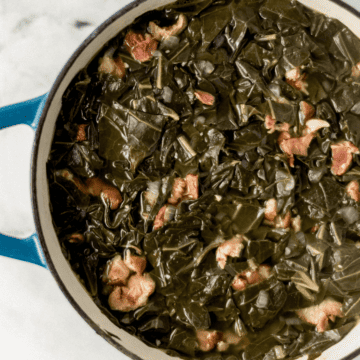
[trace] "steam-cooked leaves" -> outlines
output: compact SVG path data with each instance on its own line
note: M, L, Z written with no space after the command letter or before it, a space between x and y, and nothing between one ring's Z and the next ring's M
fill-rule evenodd
M234 132L234 139L228 146L229 149L241 152L245 152L260 146L266 142L266 133L265 128L261 126L259 122L254 122L239 130Z
M344 303L342 307L342 311L343 311L345 317L351 317L359 314L360 312L360 293L358 292L354 294L346 297Z
M285 289L285 285L279 281L272 277L262 283L253 285L242 291L235 293L234 296L235 301L241 312L241 316L247 326L248 325L257 328L262 328L270 320L274 318L284 305L287 297L287 293Z
M334 251L333 260L334 272L332 278L343 291L355 291L360 289L360 250L354 246L350 245L346 246L345 246Z
M185 322L192 326L196 329L208 329L211 324L209 313L205 306L197 302L192 302L188 303L186 298L184 301L177 302L176 309L177 316L179 316L180 320Z
M274 254L275 250L276 244L270 241L266 240L260 240L256 241L248 241L246 246L245 255L247 259L251 259L253 258L257 261L258 265L262 263Z
M229 6L214 6L201 14L200 17L201 26L200 31L201 33L202 43L200 51L206 50L211 43L219 33L220 33L230 20L232 15Z
M267 0L261 7L259 11L261 16L266 19L270 19L273 21L278 21L279 18L284 20L294 26L294 24L301 25L305 27L309 26L310 22L304 13L301 7L297 6L297 4L290 2L286 0Z
M172 349L178 350L183 353L187 354L193 357L197 348L197 342L192 331L186 328L180 327L176 327L171 333L170 335L169 348Z

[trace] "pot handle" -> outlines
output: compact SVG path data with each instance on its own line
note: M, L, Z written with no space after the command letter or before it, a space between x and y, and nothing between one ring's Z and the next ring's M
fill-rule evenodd
M14 125L23 124L29 125L32 129L36 130L41 114L47 98L48 94L46 94L36 98L23 102L7 106L0 108L0 130ZM26 239L20 239L6 235L0 234L0 255L36 264L46 268L47 267L44 255L42 251L39 239L36 232Z

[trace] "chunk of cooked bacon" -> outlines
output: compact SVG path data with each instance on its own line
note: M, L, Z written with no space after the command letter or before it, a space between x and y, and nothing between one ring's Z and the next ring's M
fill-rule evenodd
M360 63L358 63L352 67L352 76L355 77L360 77Z
M115 186L108 183L97 177L93 177L86 180L85 182L87 189L88 194L95 196L101 196L107 201L109 201L110 208L113 210L117 209L120 205L122 201L122 197L119 190Z
M218 342L222 340L222 338L223 334L221 332L214 330L211 331L207 330L198 330L196 333L197 340L199 345L199 349L204 352L207 352L213 350L216 346Z
M97 177L90 178L85 181L85 184L78 178L73 175L73 173L66 169L61 170L56 171L56 176L60 176L67 180L72 182L80 191L87 195L96 196L101 196L107 201L109 201L110 209L114 210L118 208L122 201L122 197L120 192L115 186L108 183Z
M109 56L104 56L101 60L100 64L98 68L98 72L105 73L113 75L119 78L123 78L125 76L126 72L125 65L120 56L119 56L115 59Z
M319 119L311 119L306 122L306 126L303 132L303 135L314 133L323 128L330 127L330 124L326 121Z
M174 181L172 189L171 197L168 199L168 203L169 203L175 206L179 204L180 203L185 192L186 192L187 184L186 180L185 180L181 178L176 178Z
M294 82L300 79L301 75L301 71L300 67L296 67L286 72L285 75L286 80L292 81Z
M279 215L275 218L273 226L276 228L285 229L289 229L291 226L291 214L292 213L288 212L284 215Z
M341 176L346 173L352 162L353 158L353 154L359 154L359 150L352 142L348 141L343 141L336 144L331 144L332 154L332 161L331 172L335 175Z
M257 269L249 269L242 272L236 275L231 285L233 289L237 291L241 291L245 290L248 286L260 283L268 279L271 275L271 267L265 264L261 264Z
M301 101L299 105L300 105L300 110L299 108L300 113L300 117L302 121L302 124L305 124L308 120L312 119L315 114L315 108L310 104L304 101Z
M306 125L300 137L293 137L286 131L282 132L278 138L278 143L281 149L288 157L290 166L293 167L294 165L294 155L307 156L307 152L309 147L312 140L316 135L316 132L322 128L331 126L326 121L318 119L311 119L306 121Z
M174 216L175 208L173 205L167 204L160 208L160 209L154 220L153 229L156 230L160 229L163 225L172 220Z
M277 200L274 198L267 200L265 204L265 219L271 221L273 221L277 215Z
M215 97L211 94L207 92L199 90L196 90L194 93L195 97L201 102L206 105L210 105L209 106L213 105L215 101Z
M140 256L132 255L130 251L127 251L124 260L125 265L132 271L140 275L142 275L145 270L146 266L146 259L144 256Z
M269 134L271 134L275 132L275 128L276 120L270 115L266 115L265 118L265 127L268 131Z
M134 59L140 62L144 62L150 60L153 56L158 46L158 42L152 35L147 33L144 35L140 33L135 33L134 31L130 30L126 35L124 40L124 44L126 48L131 55Z
M109 305L112 310L116 310L124 312L128 312L136 309L143 306L147 303L149 297L155 290L155 283L149 274L139 275L140 274L135 274L130 277L126 286L116 286L109 296L108 301Z
M68 238L68 241L71 243L79 244L84 242L85 240L84 235L79 233L75 233L71 234Z
M186 28L187 24L187 19L185 15L181 14L180 14L177 19L176 23L171 26L161 28L154 22L150 22L148 31L152 34L155 39L161 41L170 37L178 35Z
M280 146L280 147L284 153L291 157L291 156L296 155L303 156L307 156L307 151L310 144L315 135L311 133L301 137L295 137L287 139L282 140Z
M117 255L109 261L106 266L104 272L102 279L103 282L109 285L125 285L130 277L130 270L125 263L120 255Z
M346 192L351 198L357 202L359 202L360 201L360 197L359 184L357 180L354 180L350 182L349 183L346 187Z
M324 300L318 305L314 305L306 308L301 309L296 312L300 319L311 324L316 325L317 331L321 333L329 329L329 319L334 322L336 317L343 317L344 315L342 311L342 304L329 297Z
M235 235L232 239L226 241L217 248L216 253L216 261L218 262L220 269L224 269L226 264L227 258L228 256L233 257L239 257L241 251L244 247L243 243L244 239L243 235L237 234L239 235Z
M296 67L296 71L294 68L292 71L287 72L285 76L286 78L286 82L293 87L307 95L309 95L309 92L307 91L308 83L305 81L307 77L307 74L305 73L299 76L300 72L299 72Z
M183 195L183 199L190 199L194 200L198 199L199 195L198 175L190 174L189 174L185 177L186 187L186 191Z
M86 133L85 130L88 125L86 124L82 124L78 125L76 140L78 142L86 141L87 139Z

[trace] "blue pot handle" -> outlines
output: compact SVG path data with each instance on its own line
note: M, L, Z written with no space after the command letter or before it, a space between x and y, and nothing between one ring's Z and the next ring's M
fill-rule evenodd
M0 129L19 124L25 124L36 130L41 114L47 98L48 94L46 94L36 98L23 102L7 106L0 108ZM25 239L19 239L0 234L0 255L36 264L41 266L47 268L45 259L37 234L36 233Z

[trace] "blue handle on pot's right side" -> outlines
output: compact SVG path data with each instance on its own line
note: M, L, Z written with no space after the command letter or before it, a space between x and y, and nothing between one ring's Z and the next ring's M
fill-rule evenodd
M19 124L25 124L36 130L48 93L39 97L23 102L7 106L0 108L0 129ZM25 239L19 239L0 234L0 255L36 264L41 266L47 268L45 258L37 235L36 233ZM30 183L29 185L29 192L30 190Z

